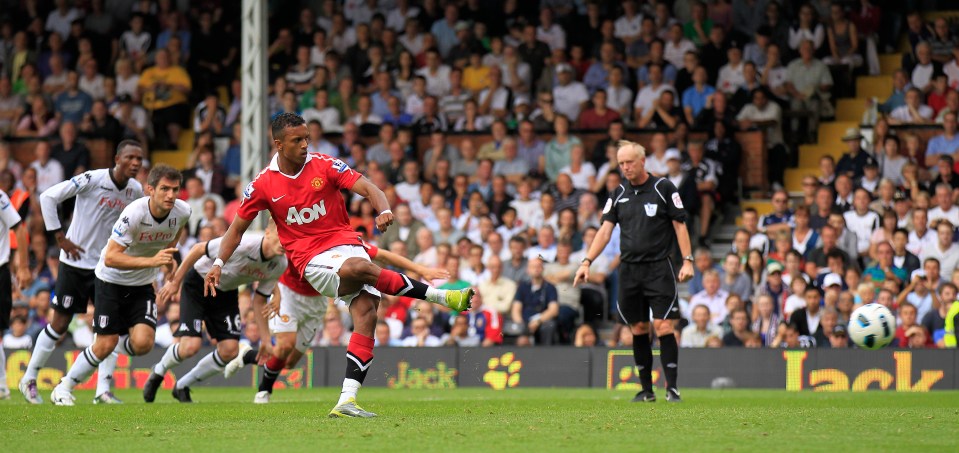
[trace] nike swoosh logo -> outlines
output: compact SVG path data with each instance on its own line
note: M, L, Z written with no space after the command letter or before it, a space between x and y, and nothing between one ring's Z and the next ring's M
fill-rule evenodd
M273 198L271 196L271 198L274 203L278 201L287 195L284 194L279 197Z
M152 226L152 224L143 222L140 222L141 225L146 226Z

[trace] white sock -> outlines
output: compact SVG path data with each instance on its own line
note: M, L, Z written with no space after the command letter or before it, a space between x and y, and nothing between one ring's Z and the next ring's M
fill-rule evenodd
M177 381L176 388L180 389L191 386L193 384L204 380L223 372L226 362L221 359L217 350L206 355L197 363L195 367Z
M65 377L61 380L60 385L66 386L68 390L72 390L73 387L86 381L98 366L102 360L97 358L92 351L92 345L82 351L70 369Z
M172 344L167 350L159 362L154 366L153 371L156 374L162 376L169 370L175 367L181 363L181 359L178 350L178 344Z
M45 365L56 346L57 341L61 338L48 324L40 333L27 368L21 381L26 382L37 379L39 370Z
M0 388L8 388L7 384L6 363L6 359L5 352L3 348L2 344L0 344Z
M114 371L116 367L118 358L118 353L114 351L101 361L98 367L98 376L97 387L95 395L98 396L111 390L112 386Z
M337 406L347 401L351 398L355 399L358 391L362 385L360 382L349 378L345 378L343 384L342 389Z
M426 300L433 303L444 306L448 306L446 300L447 290L439 289L432 286L428 286L426 292Z
M119 335L118 342L113 352L117 354L125 354L131 357L135 356L129 344L129 335Z

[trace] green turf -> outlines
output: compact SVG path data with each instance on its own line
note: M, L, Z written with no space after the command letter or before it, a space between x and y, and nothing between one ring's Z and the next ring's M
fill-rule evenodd
M832 393L738 390L685 390L683 404L658 403L631 404L632 393L592 389L514 389L498 392L489 389L427 390L362 389L360 403L381 416L371 420L326 418L339 389L277 391L272 405L253 406L251 389L196 388L193 405L176 404L165 390L152 405L143 404L137 391L118 392L128 403L122 406L93 406L91 392L77 392L78 407L29 406L15 392L11 401L0 401L0 451L47 453L63 451L187 452L212 451L256 451L274 453L290 451L496 451L504 453L535 451L586 451L623 452L653 449L660 452L687 451L954 451L959 434L959 392L909 393Z

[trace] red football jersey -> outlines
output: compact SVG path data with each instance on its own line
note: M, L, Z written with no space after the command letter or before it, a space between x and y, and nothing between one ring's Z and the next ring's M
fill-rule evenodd
M351 228L341 189L351 189L361 176L342 161L326 155L308 153L303 167L297 175L292 176L281 173L275 156L269 165L246 187L237 216L246 220L253 220L260 211L269 210L277 227L278 236L294 268L302 271L311 259L320 253L338 245L362 245L358 233Z
M313 286L302 277L302 271L300 271L291 264L289 264L284 272L278 280L299 295L310 297L315 297L320 295ZM378 253L378 249L376 246L369 244L364 241L361 241L371 259L375 259Z

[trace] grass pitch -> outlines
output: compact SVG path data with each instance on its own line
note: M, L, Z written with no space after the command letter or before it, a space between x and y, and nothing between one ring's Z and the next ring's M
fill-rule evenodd
M195 405L176 404L165 390L152 405L143 404L138 390L120 391L118 395L128 403L121 406L93 406L91 392L77 392L78 406L66 409L48 404L29 407L14 389L13 400L0 402L0 451L9 452L50 453L64 451L184 452L195 451L233 452L342 451L497 451L501 452L576 451L628 452L652 449L656 451L954 451L959 434L959 392L911 393L826 393L742 390L684 390L682 404L666 403L662 391L658 403L631 404L632 393L592 389L514 389L498 392L487 389L425 390L362 389L360 404L381 416L370 420L326 418L339 389L277 390L273 405L252 405L253 389L197 387L193 393Z

